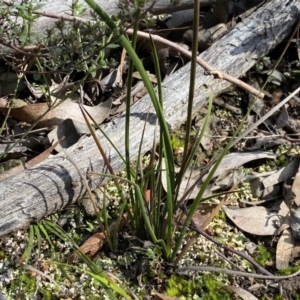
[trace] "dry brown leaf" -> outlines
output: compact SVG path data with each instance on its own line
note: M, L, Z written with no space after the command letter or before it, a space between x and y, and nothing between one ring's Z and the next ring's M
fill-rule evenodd
M43 88L43 86L30 83L27 78L27 76L24 76L25 82L25 83L32 94L36 99L39 99L44 96L45 92L45 91ZM60 85L52 81L52 85L51 86L51 81L48 81L47 84L50 85L50 89L53 90L58 87ZM65 80L67 81L67 77Z
M181 181L179 189L178 198L179 199L181 199L191 186L197 182L200 173L200 169L192 169L192 168L187 170L184 176ZM187 196L187 199L194 199L197 195L198 194L201 187L201 185L197 184L194 187ZM167 184L166 171L162 171L161 180L164 189L167 191ZM203 197L203 198L210 197L212 193L210 189L211 185L210 184L204 192ZM165 161L163 158L162 163L162 169L165 170L166 168Z
M228 285L230 286L226 286L226 289L233 291L236 294L242 299L245 300L258 300L258 298L257 298L249 292L240 287L236 286Z
M80 250L85 254L91 257L93 257L103 246L107 241L106 234L103 232L99 232L101 233L96 233L91 236L84 244L80 246Z
M234 169L229 171L227 171L223 173L220 177L216 178L216 179L213 185L210 190L213 192L217 190L225 190L232 187L233 186L238 182L241 182L243 177L244 177L244 174L241 169Z
M270 82L280 86L281 84L286 83L286 79L284 75L280 71L276 70L264 70L259 72L262 74L266 74L270 77L268 77L268 82Z
M122 88L123 84L122 77L125 60L126 55L126 51L127 50L123 49L120 60L120 63L118 67L114 69L110 72L103 78L100 80L101 84L107 88L109 88L113 87L119 89L117 88Z
M98 251L102 249L103 245L107 242L107 237L105 232L99 232L94 234L82 244L79 248L82 253L89 256L89 257L93 257ZM127 223L127 217L125 214L121 220L119 227L119 230L123 228ZM78 257L78 253L73 253L68 259L69 263L76 261ZM109 227L109 231L111 235L115 231L116 222L113 222Z
M195 225L199 228L201 228L204 223L208 218L211 214L211 212L205 213L207 214L203 214L199 211L196 211L193 215L192 219ZM181 221L185 221L186 217L185 214L182 219L181 220Z
M86 123L77 122L76 120L70 119L66 119L60 124L56 127L50 132L47 134L49 141L54 142L56 142L61 136L65 136L65 138L61 143L57 145L55 149L57 152L61 152L64 149L66 149L76 143L80 138L83 134L90 134L90 131Z
M278 156L277 155L273 153L264 151L255 151L251 152L246 152L238 153L240 152L231 153L225 156L222 160L214 174L213 177L214 178L221 176L226 171L235 169L245 164L245 163L259 159L274 159ZM208 175L207 175L205 176L204 176L202 181L205 181ZM213 166L210 168L210 172L212 170Z
M276 253L276 268L280 270L281 269L287 268L289 266L289 262L291 258L292 252L295 242L295 240L292 235L290 229L286 229L282 234L277 244Z
M289 228L290 228L290 213L288 213L284 218L280 226L277 230L275 234L275 235L279 235L284 231Z
M284 127L288 125L289 121L289 115L287 110L288 106L288 104L284 105L281 109L281 111L279 117L277 119L276 125L276 129L279 129Z
M272 235L276 233L278 221L287 214L289 210L283 200L280 207L280 209L278 212L273 209L275 208L267 208L262 206L258 206L246 208L238 209L230 209L224 206L223 209L232 222L243 231L256 235L264 236L267 235Z
M131 105L147 93L146 89L145 89L143 81L138 81L136 85L132 88L131 92L131 96L130 105ZM113 101L113 105L119 105L117 109L114 112L114 114L118 114L126 110L126 99L127 95L125 92L127 91L123 90L125 91L120 93L120 96L116 99Z
M205 132L200 142L202 147L207 151L211 151L212 147L213 149L213 144L211 136L213 136L215 131L216 126L220 119L216 116L213 114L211 114L209 120L209 122L205 129ZM202 128L205 121L205 117L204 117L197 121L196 126L200 128Z
M155 75L148 72L147 71L147 75L149 79L152 83L157 83L157 79ZM134 77L134 78L142 80L142 78L139 73L140 72L135 71L137 72L133 72L132 77Z
M83 116L77 103L75 103L70 100L66 100L59 105L55 108L50 110L41 120L36 127L48 127L58 125L68 118L84 123L85 122ZM49 108L47 103L37 103L33 104L20 107L11 109L10 115L20 121L25 122L32 124L35 120L46 112ZM110 99L96 107L84 106L87 111L94 119L98 124L102 123L108 115L110 110L112 99ZM0 112L6 113L8 112L8 108L0 108Z
M262 180L262 182L265 188L272 186L273 186L278 183L283 182L293 177L297 172L299 165L299 161L295 160L294 160L291 162L285 167L273 174Z
M8 104L8 100L7 102L8 97L6 96L4 97L0 97L0 107L6 107Z

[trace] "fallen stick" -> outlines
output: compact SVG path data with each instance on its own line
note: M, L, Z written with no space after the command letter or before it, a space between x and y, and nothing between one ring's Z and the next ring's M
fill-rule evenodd
M13 177L0 182L0 237L15 230L27 226L32 222L38 220L79 200L85 194L85 189L79 174L72 163L62 153L43 162ZM274 0L268 2L261 8L241 22L231 31L200 55L202 59L216 68L237 78L243 76L259 59L265 55L289 34L300 15L300 0ZM189 84L189 75L190 65L189 63L163 82L163 96L166 119L171 129L175 129L181 124L185 122ZM130 121L130 151L132 160L136 158L141 140L145 120L150 107L142 149L143 154L152 147L152 138L155 132L156 116L148 94L132 106ZM91 168L96 172L104 172L105 167L92 138L86 138L67 150L68 155L72 158L84 174ZM216 95L229 86L229 82L206 75L204 70L200 65L197 69L197 80L195 88L194 111L195 115L207 101L210 90ZM124 134L125 122L124 113L117 119L103 128L122 154L124 154ZM101 134L97 134L115 171L122 169L124 165L118 155ZM97 178L99 184L103 178Z
M215 68L199 57L197 59L197 63L205 69L209 75L215 76L215 78L222 79L234 84L239 87L247 91L255 96L259 98L263 98L264 96L263 92L260 91L251 86L235 77L230 75L223 71ZM140 37L147 39L151 37L153 41L163 44L172 48L176 50L185 56L191 59L192 53L177 44L159 36L139 31L136 34ZM126 29L126 33L133 35L133 29Z

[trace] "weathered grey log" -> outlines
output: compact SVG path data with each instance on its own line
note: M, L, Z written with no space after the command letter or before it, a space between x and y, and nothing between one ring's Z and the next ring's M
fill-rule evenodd
M152 5L154 1L145 1L145 9L152 7L150 11L154 14L170 13L176 11L192 8L194 3L194 0L156 0L153 6ZM46 12L59 13L65 13L69 11L73 0L64 0L66 1L58 0L49 1L47 0L42 0L38 3L44 6L40 9ZM120 0L96 0L95 2L100 6L110 15L116 15L120 12L119 6ZM204 6L211 5L217 2L226 1L228 0L202 0L200 5ZM83 8L88 8L88 6L84 0L80 0L79 3ZM9 2L12 4L19 4L23 1L19 0L13 1L3 1L5 2ZM90 16L89 10L87 10L82 17L89 18ZM122 1L125 3L128 1Z
M34 167L6 180L0 182L0 236L7 234L30 223L65 207L81 198L85 190L79 175L75 168L65 155L61 154L47 160ZM244 75L257 61L287 36L300 16L300 0L274 0L269 2L238 25L231 31L202 54L201 57L212 65L237 77ZM172 129L185 121L187 106L189 71L190 65L188 64L163 82L163 92L166 120ZM135 159L141 142L144 123L150 107L144 139L142 143L142 153L151 148L156 120L156 115L151 104L150 98L146 95L133 106L131 111L130 138L131 158ZM89 167L98 172L105 172L105 167L92 138L87 138L68 150L68 155L72 157L84 174ZM216 80L211 76L206 76L202 68L198 67L195 91L194 112L196 113L206 102L211 89L216 95L231 84L220 80ZM112 123L104 127L105 130L122 154L124 154L124 114ZM115 170L120 170L123 166L122 160L118 156L114 149L110 146L103 136L99 133L99 138Z
M150 13L157 14L169 13L192 8L194 1L192 0L178 0L174 1L170 0L156 0L153 6L154 1L145 1L144 11L149 9ZM50 14L54 16L57 16L65 14L69 16L71 13L71 8L72 0L68 0L64 1L60 0L54 0L50 1L46 0L42 0L39 2L42 6L38 11L42 13ZM31 28L32 35L45 35L48 28L55 28L55 23L57 19L41 15L34 23ZM119 4L123 0L95 0L100 7L105 10L108 15L118 15L120 12ZM84 0L80 0L79 3L81 7L86 9L86 10L81 17L87 20L91 19L90 9ZM1 36L0 38L0 56L6 55L8 53L13 53L12 49L1 44ZM22 0L8 1L4 1L0 0L0 6L21 4ZM202 0L200 5L205 6L213 4L217 2L224 2L229 0ZM9 21L15 21L20 24L22 22L22 18L15 18L13 15ZM13 41L5 41L9 43ZM5 24L1 26L7 25Z
M177 1L163 0L156 0L153 6L153 1L146 1L144 8L145 10L149 9L150 13L157 14L169 13L186 9L192 8L194 1L192 0L181 0ZM38 10L46 13L58 14L69 14L71 11L72 0L68 0L64 1L60 0L54 0L50 1L46 0L41 0L39 4L44 5ZM119 2L123 2L118 0L96 0L95 2L103 9L105 10L108 15L117 15L120 13ZM51 19L47 17L40 17L35 23L32 28L32 32L45 32L45 29L53 27L55 19ZM79 1L79 3L86 10L81 17L87 19L91 19L90 11L89 7L84 0ZM200 5L205 6L210 5L222 1L228 1L226 0L203 0ZM17 0L10 3L14 5L19 4L23 1ZM6 5L2 4L0 0L0 5Z

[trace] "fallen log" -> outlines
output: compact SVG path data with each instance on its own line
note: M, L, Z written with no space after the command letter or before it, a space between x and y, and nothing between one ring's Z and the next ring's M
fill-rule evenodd
M37 43L41 42L41 37L46 35L47 29L56 28L55 22L57 21L57 16L64 16L69 17L71 13L72 0L63 1L59 0L48 1L46 0L40 0L38 3L41 7L33 12L35 16L39 16L31 26L31 35L40 37ZM181 12L185 10L193 8L194 0L178 0L174 1L168 0L154 0L152 1L145 1L142 11L148 11L155 15L175 13L173 20L183 18ZM234 14L239 14L243 11L248 9L251 7L256 5L264 0L252 0L250 4L245 0L201 0L201 7L204 7L216 4L225 3L228 7L228 13L230 17ZM97 4L109 15L117 15L121 13L120 4L125 3L126 5L126 1L120 0L96 0ZM15 52L15 49L19 47L17 40L13 41L7 41L4 33L0 38L0 57ZM83 12L81 18L87 20L91 20L91 14L89 6L83 1L79 1L80 8ZM22 25L22 18L15 18L16 10L9 19L9 23L4 19L2 20L4 28L12 26L10 22L17 22L18 25ZM0 6L10 6L23 5L22 0L10 1L6 1L0 0ZM13 42L13 47L7 45ZM128 6L124 5L129 10ZM181 14L176 14L177 11Z
M79 200L86 191L79 175L74 166L67 158L65 154L60 154L45 161L15 176L0 182L0 237L14 230L28 226L30 222L38 220ZM289 34L293 26L300 16L300 0L274 0L267 3L240 23L201 55L202 58L216 68L237 77L244 75L261 57L265 55ZM190 63L182 68L163 82L163 92L165 115L170 128L175 129L186 120L189 75ZM132 106L130 121L130 147L131 159L135 160L142 138L144 125L146 121L145 137L141 144L143 153L151 148L153 136L155 131L156 115L148 94ZM67 150L68 155L72 158L85 175L89 167L95 172L105 172L105 167L92 138L86 138ZM203 68L198 67L195 90L194 113L196 114L206 102L211 90L216 95L229 86L228 82L205 75ZM124 154L124 135L125 119L123 114L112 123L102 127L122 154ZM116 152L105 139L102 134L97 134L115 171L124 168L123 163ZM98 178L98 184L102 179Z
M164 0L157 0L155 1L145 1L144 10L150 9L150 13L156 14L171 13L175 11L179 11L181 10L193 8L194 0L180 0L176 1ZM64 13L67 11L69 11L72 4L72 0L68 0L64 1L60 0L54 0L50 1L46 0L42 0L38 2L42 6L41 11L57 13L57 14ZM105 10L107 14L112 15L117 15L120 11L120 4L122 1L116 0L96 0L95 2ZM86 18L90 18L90 14L89 7L86 2L81 0L79 4L82 8L87 9L81 17ZM207 6L219 2L229 0L202 0L201 3L202 6ZM4 4L1 4L9 6L14 5L20 5L22 2L22 0L17 0L13 1L0 1ZM43 26L43 22L41 21L35 25L37 27L41 25ZM126 1L123 1L124 2L126 5Z
M48 28L55 28L55 23L57 19L42 15L45 14L59 15L64 14L69 15L71 12L72 0L63 1L61 0L54 0L50 1L46 0L42 0L38 3L41 7L37 10L40 14L40 17L36 19L31 28L31 32L35 34L45 34ZM159 14L170 13L182 10L193 8L193 0L181 0L177 1L163 0L158 0L156 1L146 1L143 10L151 12L153 14ZM96 0L96 3L109 15L118 15L120 12L120 4L123 1L115 0ZM91 20L91 12L89 7L85 1L81 0L79 3L80 7L83 12L81 17L87 20ZM0 0L0 6L6 7L4 6L12 7L18 5L24 5L22 0L10 1L6 1ZM205 6L210 5L220 1L229 1L227 0L203 0L200 5ZM11 52L11 49L7 49L7 47L3 47L0 42L0 54ZM15 21L19 24L22 24L22 18L16 18L13 16L10 19L11 23Z

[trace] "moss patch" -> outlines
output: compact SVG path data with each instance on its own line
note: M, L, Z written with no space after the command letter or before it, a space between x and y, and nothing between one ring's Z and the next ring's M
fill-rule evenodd
M181 277L174 275L172 275L168 282L168 287L166 290L166 295L173 297L177 297L181 299L209 299L214 300L221 299L225 300L226 299L232 299L232 293L224 289L224 285L215 277L217 276L210 275L206 275L200 276L196 279L192 280Z

